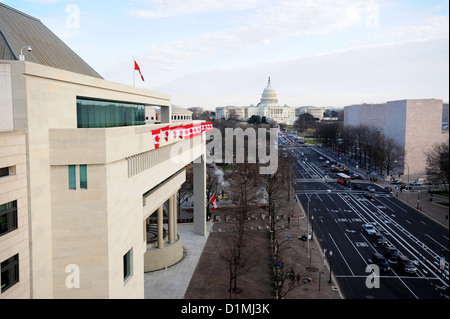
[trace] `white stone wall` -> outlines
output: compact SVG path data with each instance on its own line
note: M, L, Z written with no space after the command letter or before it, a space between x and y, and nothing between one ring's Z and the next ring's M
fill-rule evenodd
M19 299L30 298L30 265L29 242L29 228L28 211L27 188L26 141L26 135L25 131L12 131L8 132L0 132L0 168L9 167L9 176L0 177L0 205L17 200L17 229L0 236L0 263L19 253L19 282L2 293L0 291L0 299Z

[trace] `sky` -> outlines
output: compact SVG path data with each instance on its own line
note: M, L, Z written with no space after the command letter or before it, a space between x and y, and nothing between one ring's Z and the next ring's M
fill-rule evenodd
M362 103L381 103L392 100L434 98L449 102L449 0L119 0L0 0L3 3L39 19L100 74L107 80L135 86L170 95L173 104L187 108L199 106L213 111L215 107L228 105L245 106L258 104L270 75L272 87L276 90L280 105L299 106L343 106ZM145 81L134 70L133 56L139 66Z

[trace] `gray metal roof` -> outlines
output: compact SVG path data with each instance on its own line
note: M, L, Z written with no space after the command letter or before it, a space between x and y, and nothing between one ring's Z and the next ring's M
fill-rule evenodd
M68 71L86 75L98 78L103 78L39 20L4 4L0 3L0 60L19 60L21 49L26 46L30 46L32 51L23 50L26 61L32 62Z

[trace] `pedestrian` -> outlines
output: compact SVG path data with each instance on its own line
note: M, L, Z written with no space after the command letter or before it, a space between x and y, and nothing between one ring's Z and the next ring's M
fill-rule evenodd
M288 226L290 229L290 217L289 215L287 221L288 219Z
M298 285L301 278L300 274L298 272L296 276L297 281Z
M308 278L308 284L311 284L312 283L312 279L310 278Z
M295 278L295 273L292 267L289 275L289 277L290 277L293 282Z

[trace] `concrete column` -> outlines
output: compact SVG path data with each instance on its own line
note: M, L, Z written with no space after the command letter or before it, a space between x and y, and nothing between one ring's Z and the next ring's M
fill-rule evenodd
M177 237L177 214L178 216L177 207L177 191L172 197L173 203L173 207L174 221L175 219L174 226L174 232L175 240Z
M193 189L194 193L194 233L204 236L206 236L206 164L205 153L196 159L193 163L193 179L194 185Z
M163 248L164 246L163 227L163 207L162 205L158 208L157 217L157 228L158 244L158 248Z
M173 196L170 196L168 200L168 224L169 240L169 244L173 244L175 240L174 231L174 224L176 223L176 219L174 217L174 207Z

